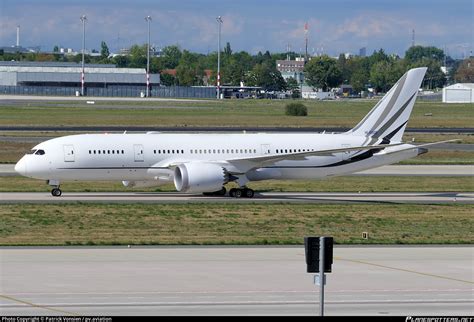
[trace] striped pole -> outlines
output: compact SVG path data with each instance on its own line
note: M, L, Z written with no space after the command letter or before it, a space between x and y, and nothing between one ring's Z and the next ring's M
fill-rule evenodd
M218 16L216 20L217 20L218 24L218 59L217 78L217 99L220 99L220 57L220 46L221 28L222 20L221 16Z

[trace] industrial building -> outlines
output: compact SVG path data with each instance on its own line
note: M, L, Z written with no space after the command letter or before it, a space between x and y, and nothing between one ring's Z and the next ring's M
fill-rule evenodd
M442 103L474 103L474 83L458 83L447 87L443 88L442 95Z
M24 61L18 62L2 61L0 64L0 85L4 91L6 87L17 87L17 89L26 88L30 91L35 91L40 95L44 89L66 89L64 90L75 88L76 90L81 87L81 77L82 69L81 64L77 63L61 62L34 62ZM84 75L85 90L91 92L98 88L103 89L130 89L130 91L146 89L146 70L138 68L117 68L114 64L100 65L86 64L84 70ZM150 74L150 86L158 86L160 81L159 74Z
M31 62L27 61L15 62L0 61L0 94L21 95L43 95L78 96L81 91L81 78L82 68L80 63L58 62ZM131 97L144 97L146 92L146 70L142 68L118 68L112 64L85 64L84 91L84 96ZM216 94L215 87L204 87L200 88L177 86L160 86L160 74L150 74L150 97L215 98Z

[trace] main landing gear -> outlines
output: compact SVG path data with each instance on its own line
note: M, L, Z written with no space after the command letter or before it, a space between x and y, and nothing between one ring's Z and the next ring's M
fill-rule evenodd
M244 187L242 188L234 188L230 189L229 194L230 197L241 198L241 197L248 198L253 198L254 196L254 191L251 189Z
M229 195L230 197L239 198L253 198L254 196L254 190L244 187L240 188L233 188L229 190ZM225 196L227 191L225 187L224 186L221 190L213 192L207 192L203 193L203 195L208 196Z

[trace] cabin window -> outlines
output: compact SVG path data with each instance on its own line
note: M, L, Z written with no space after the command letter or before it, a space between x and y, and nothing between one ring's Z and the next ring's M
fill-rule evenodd
M93 151L89 150L89 154L93 154L91 152Z
M181 153L184 154L184 150L181 150Z
M96 150L93 150L93 154L96 154Z
M124 154L124 150L121 150L121 153Z
M115 154L115 150L112 150L112 154Z
M256 149L254 149L254 153L256 153Z

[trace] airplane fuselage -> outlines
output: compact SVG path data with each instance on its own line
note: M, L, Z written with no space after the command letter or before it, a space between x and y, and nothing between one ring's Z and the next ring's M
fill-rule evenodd
M39 179L66 181L72 180L153 181L158 184L173 181L173 172L167 165L174 162L188 162L197 161L212 162L260 156L298 153L312 151L359 146L363 144L367 137L342 134L285 133L242 133L220 134L152 133L148 134L92 134L74 135L57 138L46 141L34 147L35 154L26 154L17 166L17 171L26 176ZM389 149L406 149L398 153L385 154L386 149L376 153L368 153L342 152L324 156L307 156L297 160L284 160L249 171L245 174L249 181L273 179L312 179L351 173L414 157L418 154L418 149L406 150L407 144ZM229 163L228 170L232 172L239 172ZM45 154L37 154L40 149Z

